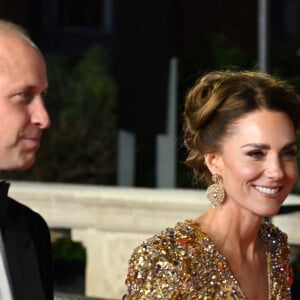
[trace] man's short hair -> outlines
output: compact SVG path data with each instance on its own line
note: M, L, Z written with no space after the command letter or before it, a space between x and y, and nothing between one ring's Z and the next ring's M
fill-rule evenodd
M13 35L19 37L25 40L31 44L32 46L36 47L36 46L33 41L32 41L28 32L25 28L17 24L7 20L1 19L0 20L0 37L2 34Z

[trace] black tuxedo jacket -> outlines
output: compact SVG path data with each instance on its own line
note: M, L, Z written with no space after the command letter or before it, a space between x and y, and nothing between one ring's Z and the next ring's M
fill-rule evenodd
M6 254L11 281L11 286L14 298L14 300L53 300L53 275L51 245L49 230L47 224L41 216L27 207L6 196L0 195L0 222L2 236L6 250Z

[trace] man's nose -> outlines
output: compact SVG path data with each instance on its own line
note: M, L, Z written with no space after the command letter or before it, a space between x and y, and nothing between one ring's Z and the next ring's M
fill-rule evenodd
M32 105L31 110L31 122L40 128L43 129L49 128L51 123L49 115L44 103L43 99L40 97L36 99L30 104Z

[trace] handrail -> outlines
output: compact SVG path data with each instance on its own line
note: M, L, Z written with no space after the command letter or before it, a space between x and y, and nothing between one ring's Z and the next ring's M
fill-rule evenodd
M75 294L64 293L56 292L54 296L54 300L114 300L112 299L102 298L88 297L83 295Z
M280 209L277 215L279 215L291 213L295 212L300 211L300 207L299 203L297 206L297 204L293 205L290 205L286 204L288 205L283 205Z

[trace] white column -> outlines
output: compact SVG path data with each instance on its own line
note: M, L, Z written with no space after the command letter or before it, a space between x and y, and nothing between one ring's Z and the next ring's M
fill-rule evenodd
M118 137L118 155L117 178L117 184L121 186L133 186L135 177L135 134L131 132L124 130L119 130Z
M266 73L269 71L268 61L269 47L268 42L269 44L269 34L268 30L269 16L269 0L258 0L258 60L259 70Z
M157 136L156 145L156 186L166 188L174 188L176 185L176 153L177 127L177 67L177 58L173 57L170 61L169 76L168 90L167 113L167 127L166 134L161 134Z
M113 5L112 0L104 0L103 3L103 29L105 33L109 33L112 32L113 26Z

